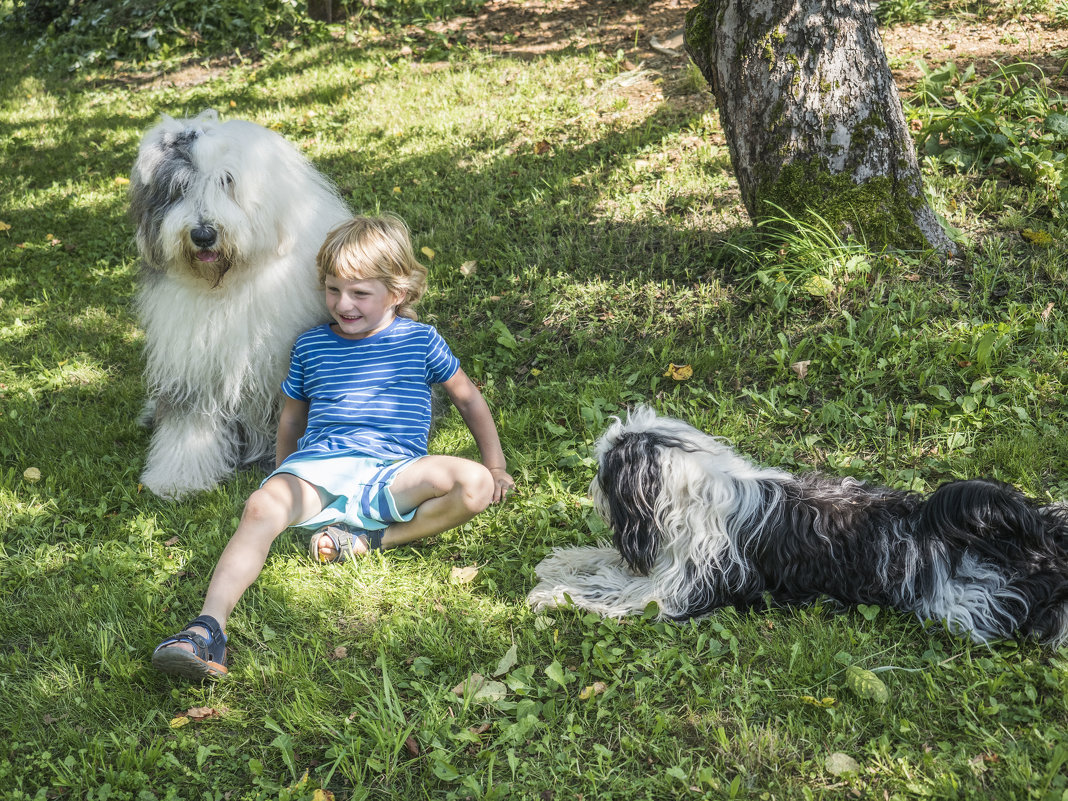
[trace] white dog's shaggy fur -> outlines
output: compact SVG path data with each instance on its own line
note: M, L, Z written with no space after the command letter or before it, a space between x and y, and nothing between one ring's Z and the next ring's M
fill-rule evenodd
M241 466L273 460L281 381L286 373L290 348L299 333L328 319L316 275L315 256L329 229L351 216L332 184L280 135L246 120L221 121L211 109L190 120L166 117L144 135L132 173L130 188L131 209L141 261L140 283L136 304L145 333L147 402L141 419L154 428L141 483L160 496L173 497L210 488Z

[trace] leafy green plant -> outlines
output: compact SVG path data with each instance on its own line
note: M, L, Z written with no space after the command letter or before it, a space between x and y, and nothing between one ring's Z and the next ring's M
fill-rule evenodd
M1024 63L998 67L995 75L979 79L972 64L961 73L953 61L935 70L921 63L923 74L912 106L924 122L918 140L919 149L948 167L963 171L983 169L1003 172L1047 192L1052 204L1063 212L1068 206L1068 97L1051 91L1041 72L1035 65Z
M68 69L75 70L120 59L137 61L166 58L186 52L229 53L241 48L268 50L276 43L323 39L326 34L325 27L309 18L301 6L289 0L271 0L261 3L244 0L211 0L207 2L180 0L164 4L148 0L120 0L114 3L95 0L67 3L37 3L18 0L12 13L2 23L7 26L21 26L36 37L36 51L48 59L62 62Z
M885 25L892 25L902 23L915 23L927 21L932 18L933 12L927 0L883 0L874 6L874 16L879 23Z

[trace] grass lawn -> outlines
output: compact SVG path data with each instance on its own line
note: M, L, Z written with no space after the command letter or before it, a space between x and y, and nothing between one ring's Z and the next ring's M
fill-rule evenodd
M644 61L601 44L592 23L583 42L538 54L491 48L511 34L440 33L433 23L386 30L361 26L351 38L221 65L193 63L162 76L113 67L43 74L28 44L0 39L0 648L0 797L14 799L400 799L929 798L1068 799L1068 655L1024 642L978 647L933 625L874 607L839 614L828 605L744 615L727 608L699 622L607 621L568 609L535 616L524 603L538 562L554 547L590 543L606 535L585 494L594 470L590 448L611 415L643 402L728 438L758 462L925 490L951 478L991 475L1050 501L1068 498L1068 223L1068 120L1063 75L939 61L903 84L932 202L966 244L963 258L942 264L915 254L878 254L804 230L770 246L751 237L711 98L682 62ZM149 435L139 425L143 336L131 311L137 264L125 193L140 134L164 113L187 117L210 107L278 129L338 184L355 212L394 211L407 220L431 273L422 317L439 327L492 406L519 493L465 526L429 541L335 568L312 565L297 534L284 534L230 622L231 675L215 684L183 684L151 669L151 648L197 613L213 565L261 473L245 472L218 489L170 503L138 486ZM436 426L431 451L473 456L477 451L453 409ZM847 669L873 670L888 697L870 697ZM946 17L952 31L983 20L960 11Z

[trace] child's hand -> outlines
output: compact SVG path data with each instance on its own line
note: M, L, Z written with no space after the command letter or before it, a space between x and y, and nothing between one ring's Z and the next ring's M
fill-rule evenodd
M504 468L490 468L490 472L494 479L494 486L493 503L499 503L503 501L509 492L515 489L515 483L513 479Z

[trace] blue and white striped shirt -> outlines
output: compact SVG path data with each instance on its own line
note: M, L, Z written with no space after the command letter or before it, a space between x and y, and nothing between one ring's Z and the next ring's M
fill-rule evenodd
M301 334L292 350L289 372L281 387L288 397L309 403L308 426L291 458L345 453L384 458L401 458L426 454L431 416L431 385L449 380L459 368L459 362L434 327L398 316L385 330L363 339L347 339L333 332L326 324Z

